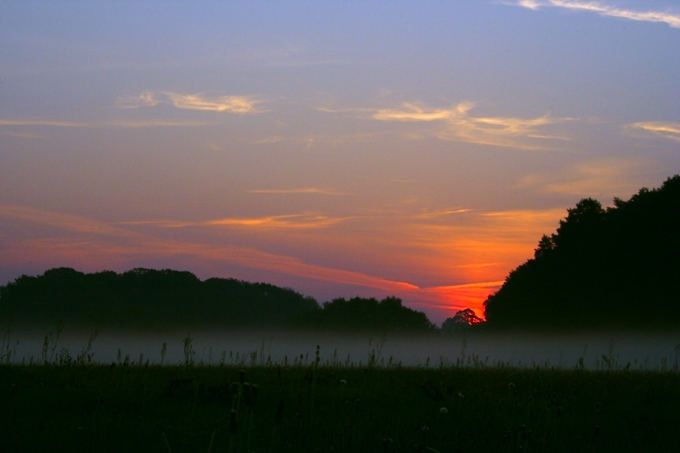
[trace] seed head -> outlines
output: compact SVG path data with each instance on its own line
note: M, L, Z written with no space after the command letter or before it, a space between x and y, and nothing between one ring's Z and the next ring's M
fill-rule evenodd
M444 415L448 414L448 409L445 407L441 407L440 409L440 413Z

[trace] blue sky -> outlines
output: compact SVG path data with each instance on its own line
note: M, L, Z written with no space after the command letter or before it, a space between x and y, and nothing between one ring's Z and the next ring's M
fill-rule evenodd
M656 187L680 169L680 6L671 1L598 1L528 0L520 1L394 2L3 2L0 6L0 239L0 282L5 283L24 273L37 274L57 265L88 271L147 267L189 270L201 277L233 277L291 287L322 301L337 297L397 295L438 322L469 305L481 314L481 302L515 266L530 258L541 234L553 232L566 211L582 197L595 197L607 206L615 196L627 198L643 186Z

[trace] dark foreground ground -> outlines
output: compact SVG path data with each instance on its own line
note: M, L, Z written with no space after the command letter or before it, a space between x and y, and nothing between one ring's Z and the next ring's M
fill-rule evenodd
M664 452L677 451L680 414L680 376L677 372L619 371L484 369L449 368L302 367L271 366L252 368L178 366L108 365L1 365L0 370L0 451L142 452L435 452L622 452L635 451Z

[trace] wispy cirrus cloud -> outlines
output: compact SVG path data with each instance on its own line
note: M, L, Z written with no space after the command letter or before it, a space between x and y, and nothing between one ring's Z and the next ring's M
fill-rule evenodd
M347 144L364 143L370 142L390 134L383 131L373 131L371 132L349 134L324 134L314 133L297 136L275 135L256 140L252 143L258 145L289 144L302 146L306 149L339 147ZM365 112L360 109L354 109L351 114L366 116ZM327 109L315 108L315 110L327 113L335 112Z
M648 136L658 137L676 142L680 142L680 123L672 122L639 122L625 125L625 127L628 131L640 133L644 134Z
M445 289L449 289L453 290L455 289L478 288L496 288L501 287L505 280L497 280L499 281L482 282L478 282L463 284L446 286L438 287L436 288Z
M603 16L621 18L635 21L639 21L659 23L664 23L674 28L680 28L680 14L666 11L655 11L651 10L643 11L638 11L612 6L602 2L592 1L552 0L520 0L516 2L508 2L507 4L518 6L534 10L537 10L543 7L553 7L571 10L596 13Z
M415 103L403 103L399 109L379 109L373 113L372 118L379 121L426 122L438 122L444 126L434 131L434 135L443 140L454 140L487 145L519 148L524 149L544 149L545 145L536 144L536 140L567 140L567 138L543 133L539 131L541 127L572 120L572 118L555 118L547 114L536 118L500 117L476 117L469 114L474 106L472 102L462 102L448 109L422 107Z
M171 104L177 108L183 109L222 112L229 112L237 114L258 113L256 106L261 101L245 96L224 96L213 98L206 98L199 94L162 93L161 97L150 91L144 91L138 95L124 96L116 100L116 107L123 109L135 109L145 107L152 107L162 104ZM34 119L0 119L0 126L11 126L26 127L35 126L65 128L144 128L167 127L197 127L217 124L216 122L194 121L135 120L125 121L73 121Z
M140 256L150 259L187 256L211 261L228 263L256 270L275 272L303 278L377 289L388 292L417 291L418 286L402 281L388 279L359 272L312 264L292 256L270 253L252 248L228 245L224 246L166 239L139 233L117 226L79 216L40 210L28 207L0 205L0 216L18 221L49 226L72 233L84 235L75 240L62 237L55 231L53 237L44 237L13 242L0 250L0 259L22 263L52 262L55 256L60 257L60 265L68 265L73 262L120 262L133 261ZM215 220L208 223L220 224L224 220Z
M104 122L97 124L96 123L90 127L134 128L146 128L169 127L199 127L215 125L218 122L200 121L156 121L153 120L149 121L118 121Z
M167 228L210 227L223 227L265 229L309 229L324 228L349 219L347 218L330 217L316 214L295 214L293 215L287 215L269 216L246 218L225 218L194 222L194 221L157 220L143 221L133 221L121 222L122 225L146 225Z
M505 281L485 281L473 283L457 285L430 287L422 288L418 293L419 299L429 302L424 304L425 306L442 308L446 307L450 310L452 315L458 310L468 308L472 308L478 316L483 317L484 308L483 301L491 294L498 290Z
M82 122L61 121L53 120L17 120L11 119L9 120L0 120L0 126L37 126L60 127L91 127L92 123Z
M152 92L148 91L144 91L138 95L130 95L121 97L115 101L116 106L120 108L127 109L137 108L151 106L155 106L161 102Z
M212 220L205 223L206 226L243 227L252 227L274 229L279 229L283 228L288 229L311 229L327 227L346 220L348 218L341 218L310 214L302 214L298 215L289 215L271 216L255 218L227 218Z
M164 121L160 120L142 121L103 121L99 122L95 121L89 122L46 120L30 119L28 120L0 120L0 126L37 127L72 128L142 128L175 127L201 127L218 124L214 122L198 121Z
M78 216L52 212L37 209L23 206L5 205L0 205L0 217L4 217L36 224L48 225L77 233L124 238L137 238L141 236L137 233L101 222Z
M248 193L261 194L283 195L294 194L292 195L299 194L326 195L333 196L347 196L353 194L346 192L338 191L330 189L318 188L311 187L307 188L283 189L256 189L247 191Z
M173 92L163 92L159 94L149 91L144 91L137 95L129 95L123 96L116 100L116 106L123 109L129 109L147 107L152 107L162 104L170 104L177 108L182 109L218 112L226 112L238 114L260 113L256 106L263 101L247 96L227 95L212 97L208 97L199 93L186 94Z
M641 183L635 180L640 168L648 165L645 161L638 159L611 158L585 162L556 171L539 174L532 174L522 177L515 188L544 192L544 193L586 197L605 197L622 196L628 193L633 193Z
M452 215L463 214L473 211L472 209L466 208L451 208L447 209L441 209L432 211L428 211L417 214L413 217L420 220L425 220L443 218L447 218Z
M256 105L261 102L246 96L222 96L211 98L207 98L200 94L184 94L167 92L166 94L174 106L181 109L200 110L218 112L228 112L240 114L253 113L257 113Z
M413 103L403 103L401 109L379 109L372 117L377 120L388 121L434 121L455 119L465 115L468 110L473 106L469 103L464 103L458 104L454 109L425 109Z

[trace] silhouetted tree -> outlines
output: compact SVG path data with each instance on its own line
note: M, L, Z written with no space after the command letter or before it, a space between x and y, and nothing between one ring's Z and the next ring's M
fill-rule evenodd
M538 246L535 250L534 256L538 259L547 255L553 251L555 247L555 243L552 237L545 235L544 234L539 242Z
M473 326L483 323L485 321L477 316L475 312L469 308L457 311L454 316L446 319L442 324L441 331L445 333L451 333L469 330Z
M555 235L542 237L533 257L509 273L502 288L485 301L485 316L489 327L584 329L607 327L643 328L680 326L680 203L680 176L676 175L666 180L660 188L651 190L643 188L627 201L615 198L613 207L603 209L599 202L590 198L582 199L560 223ZM640 317L641 307L649 308L655 315Z
M110 271L87 274L68 268L56 268L36 277L22 276L0 288L0 316L9 317L23 325L53 326L60 321L89 328L105 326L121 326L148 329L181 328L253 328L278 328L301 327L339 331L367 331L416 333L434 331L435 327L424 313L403 306L400 298L388 297L380 301L373 298L334 299L320 307L316 300L291 290L264 283L251 283L232 279L212 278L202 282L192 272L135 268L121 274Z
M22 324L53 325L61 321L89 328L104 326L121 326L154 329L189 327L289 327L296 320L308 312L320 309L317 302L292 290L261 283L251 283L230 279L212 279L202 282L190 272L136 268L120 274L110 271L87 274L68 268L56 268L36 277L22 276L0 288L0 315Z
M403 306L401 299L394 297L388 297L379 302L374 298L364 298L356 297L348 300L343 298L337 298L323 304L321 310L310 312L302 318L300 325L309 328L343 332L383 332L420 333L433 332L436 328L429 320L424 313Z

